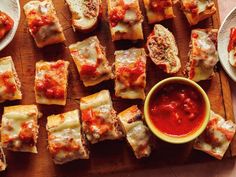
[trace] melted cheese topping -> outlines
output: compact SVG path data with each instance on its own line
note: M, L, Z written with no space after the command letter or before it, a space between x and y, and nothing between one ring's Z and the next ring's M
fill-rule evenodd
M69 46L70 52L75 62L79 72L81 80L83 81L85 86L90 86L95 85L105 80L107 80L113 77L111 69L111 67L108 62L107 58L106 58L104 49L100 44L99 39L95 36L88 38L81 42L78 42Z
M116 96L119 96L123 98L127 98L134 99L139 98L144 99L145 97L144 89L146 85L146 55L144 49L138 49L132 48L132 49L120 51L116 51L115 54L116 58L115 59L115 65L116 79L115 86ZM135 76L131 73L127 73L126 70L137 70L137 77L133 78ZM140 64L136 63L140 62Z
M1 59L0 60L0 102L2 102L6 100L10 100L21 99L22 95L21 92L18 87L20 86L20 84L18 80L16 79L17 77L16 73L13 71L15 70L13 62L11 58L12 57L6 57Z
M82 112L82 122L83 130L85 133L88 140L92 143L96 143L100 141L110 139L110 140L114 139L118 139L121 138L122 134L119 130L117 126L117 122L116 113L113 108L110 96L109 91L105 90L102 91L97 93L89 96L87 97L81 98L80 104L80 108Z
M57 115L53 115L48 117L48 121L47 125L49 144L49 149L53 156L55 163L60 164L77 159L88 159L89 155L87 150L83 142L84 140L83 136L81 133L81 126L79 120L79 114L78 110L74 110L63 114Z
M228 147L234 136L236 128L236 126L232 121L226 120L225 119L211 111L211 117L206 129L202 135L196 139L194 146L195 149L201 150L215 157L215 158L222 159Z
M206 0L198 0L198 13L204 12L207 8L208 2L210 1Z
M5 147L11 150L16 151L24 151L28 152L37 153L36 146L38 130L37 120L38 112L36 107L32 106L31 108L27 107L26 111L24 107L25 106L19 106L19 107L12 110L13 111L8 111L4 110L4 113L2 117L2 129L1 134L3 147Z
M202 30L193 30L191 35L196 37L192 37L192 49L190 55L190 79L194 80L195 81L205 80L209 78L213 73L213 69L216 64L218 61L218 55L215 44L214 43L210 38L208 33Z
M123 127L126 133L127 140L131 146L137 158L141 158L147 156L149 156L151 152L150 141L150 137L148 129L143 123L142 120L142 115L141 111L136 107L138 106L133 106L125 110L118 115L118 118L122 124Z

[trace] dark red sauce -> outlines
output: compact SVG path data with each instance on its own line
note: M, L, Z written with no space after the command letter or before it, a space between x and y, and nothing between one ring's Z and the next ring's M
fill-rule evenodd
M199 91L192 87L188 85L182 84L170 84L166 85L153 95L150 101L149 106L149 113L151 120L157 129L167 134L177 136L183 136L194 132L202 124L206 112L205 109L205 103L203 98Z
M233 49L236 44L236 27L232 28L231 27L230 38L230 39L228 47L228 52L229 52Z

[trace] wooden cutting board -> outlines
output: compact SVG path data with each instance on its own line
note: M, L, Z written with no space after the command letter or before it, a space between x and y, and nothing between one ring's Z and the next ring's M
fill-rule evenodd
M144 17L143 29L144 29L145 40L136 42L123 41L112 43L107 20L106 7L106 0L103 0L103 6L104 10L103 17L97 29L93 32L88 34L76 33L71 28L69 11L63 0L53 0L67 40L64 44L60 44L47 47L43 49L38 49L35 45L33 40L29 34L27 29L25 17L22 9L21 14L21 18L18 30L14 39L9 46L0 52L0 57L11 55L13 57L17 72L22 83L23 100L0 104L0 115L2 115L4 105L5 106L20 104L35 104L34 88L35 63L40 60L44 60L51 61L59 59L64 59L70 61L69 74L68 99L66 107L60 106L51 106L39 105L39 109L45 115L39 120L40 130L38 141L38 154L20 153L5 151L7 156L8 166L7 171L1 173L1 176L8 177L36 176L43 177L51 177L55 176L62 177L71 177L73 176L99 174L128 170L150 168L160 168L158 167L174 164L182 164L207 161L214 159L206 154L192 149L192 143L177 145L168 144L161 141L156 142L158 145L149 158L137 160L130 149L125 140L117 141L109 141L90 146L91 154L90 160L79 160L60 166L54 165L47 149L46 122L46 117L52 114L56 114L79 108L79 99L84 96L94 93L103 89L109 89L111 92L115 109L119 112L132 105L137 103L142 110L143 102L138 100L124 100L114 97L114 81L107 81L102 83L95 87L85 88L79 78L79 76L68 50L68 46L72 43L82 40L93 35L97 35L101 42L106 48L107 55L111 64L114 60L114 51L120 49L126 49L132 47L144 47L148 35L153 29L153 25L148 25L142 1L140 1ZM207 93L210 99L212 110L228 119L234 120L229 83L220 65L218 64L214 78L211 80L200 82L200 84ZM191 29L185 17L179 8L176 4L174 10L176 17L175 19L162 22L164 26L169 28L173 33L176 39L180 54L182 69L177 75L181 76L188 57L189 45ZM163 79L171 76L164 73L160 70L148 58L147 65L147 83L146 94L154 84ZM218 28L220 24L218 11L213 17L202 22L191 28L206 28L211 27ZM232 143L225 157L231 157L236 155L236 138ZM30 0L20 0L21 7Z

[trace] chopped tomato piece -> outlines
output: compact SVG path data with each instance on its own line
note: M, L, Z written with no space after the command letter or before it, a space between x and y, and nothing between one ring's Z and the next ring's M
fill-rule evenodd
M196 33L192 33L192 38L196 38L194 39L198 38L198 34Z
M82 120L85 121L91 120L93 116L92 111L91 109L85 109L87 110L83 110L82 113Z
M91 76L92 75L96 75L96 66L92 65L88 65L84 64L86 65L82 65L80 72L80 74L86 76L86 75L90 75Z
M53 23L53 18L50 16L43 15L39 14L33 10L33 12L32 10L29 14L31 17L31 21L30 19L29 25L30 31L34 34L36 34L42 26L49 25L53 24L54 22Z
M24 122L21 126L21 130L19 136L22 141L24 141L24 143L34 144L34 135L32 122Z
M140 60L138 60L132 67L126 66L119 68L117 72L118 73L118 77L120 78L125 77L125 83L129 82L127 83L132 86L134 83L140 76L141 75L145 72L145 64Z
M56 69L63 68L65 66L65 62L62 60L58 60L57 62L52 64L51 67L52 69Z
M0 75L0 82L1 84L2 82L5 87L5 93L10 94L14 94L16 90L16 86L15 84L11 82L11 78L13 78L13 74L10 72L6 72Z
M57 99L64 98L64 94L65 95L63 87L51 76L49 74L45 74L45 75L44 79L36 82L36 89L39 91L44 92L45 96L49 98L53 98Z

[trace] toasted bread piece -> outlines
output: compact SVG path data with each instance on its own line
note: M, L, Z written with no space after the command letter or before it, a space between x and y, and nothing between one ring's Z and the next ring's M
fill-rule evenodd
M148 18L148 23L151 24L175 17L173 10L173 4L172 0L143 0L145 6L147 18Z
M38 129L39 127L38 122L38 118L41 116L36 105L16 105L18 106L14 106L4 107L4 112L2 117L1 138L1 142L3 147L9 149L7 150L24 152L37 153L37 147L36 147L38 135Z
M236 129L236 124L234 123L230 120L225 120L224 118L217 114L212 111L211 112L210 119L207 126L205 130L196 140L194 144L194 149L200 150L220 160L222 159L230 144L234 137Z
M218 30L216 29L195 29L193 30L192 30L190 46L189 59L189 63L188 61L186 69L188 77L188 78L196 82L209 79L214 75L214 68L218 61L218 55L216 43L217 39Z
M35 88L34 86L35 93L36 103L41 104L45 104L49 105L53 104L58 105L65 105L66 103L67 95L68 75L68 69L69 63L68 61L60 60L49 62L43 61L41 60L36 63L35 84Z
M65 0L68 5L72 15L72 26L74 31L77 30L83 31L86 32L93 30L97 25L99 17L100 12L101 0Z
M144 125L142 112L138 109L137 105L133 105L125 110L118 114L118 119L120 122L123 129L123 132L125 132L126 138L132 149L133 150L136 157L138 159L149 156L151 152L151 135L149 129Z
M64 113L56 115L52 115L47 117L47 126L46 126L48 133L48 148L53 158L54 163L57 164L62 164L78 159L89 159L89 152L87 148L87 144L84 136L81 130L81 125L79 117L79 110L77 109L75 110Z
M112 72L112 68L109 63L106 57L105 50L105 48L101 45L99 40L98 40L97 36L92 36L84 40L70 45L69 48L72 57L76 65L80 75L80 78L83 82L86 87L96 85L106 80L112 79L114 77Z
M145 49L143 48L132 48L125 50L121 50L115 51L115 77L116 75L115 82L115 95L124 99L145 99L146 76L146 56Z
M30 1L23 6L26 17L27 22L28 24L28 28L30 33L34 39L37 46L37 47L41 48L46 46L48 45L60 43L65 41L65 38L62 27L57 16L56 17L56 13L52 0L45 0L41 1L35 0L37 1Z
M149 36L147 42L147 46L149 53L149 55L153 62L159 67L164 70L167 74L177 73L181 67L180 58L179 60L178 53L178 49L173 34L166 28L161 25L158 24L154 26L154 30Z
M80 98L80 106L82 121L82 128L89 142L93 144L106 140L115 140L123 138L123 134L119 125L117 117L116 112L113 107L111 98L109 90L103 90L101 91L85 97Z
M139 2L138 0L108 0L108 12L110 29L111 33L112 41L123 40L136 40L143 39L143 33L142 26L143 18L142 13L140 9Z
M187 19L190 24L191 25L195 25L199 22L211 16L216 12L216 8L214 3L213 0L181 0L178 2L180 2L182 9Z
M0 103L5 101L8 100L21 100L22 98L22 94L20 88L21 88L21 84L15 69L15 67L11 56L7 56L7 57L0 58Z

